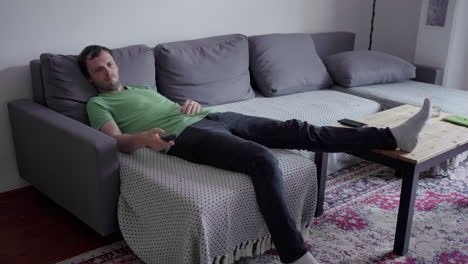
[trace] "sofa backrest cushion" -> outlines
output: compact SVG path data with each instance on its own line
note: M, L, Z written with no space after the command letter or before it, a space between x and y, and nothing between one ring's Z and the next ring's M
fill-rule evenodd
M352 87L365 85L389 83L397 82L412 79L416 77L416 67L410 63L398 57L388 54L382 52L362 50L356 51L349 51L331 55L324 59L325 64L328 70L337 84L344 87Z
M186 99L192 99L205 106L216 105L254 98L254 93L250 85L248 40L246 36L239 34L234 34L193 40L173 42L161 44L155 47L155 54L158 90L162 95L182 105Z
M63 55L46 53L41 55L40 58L44 88L44 95L47 106L52 109L86 124L90 124L88 118L86 111L86 104L89 98L95 96L98 92L81 71L78 62L78 56L72 55ZM155 69L153 49L143 45L136 45L112 50L114 57L119 68L120 80L124 86L147 85L151 87L155 87Z
M328 88L333 83L321 59L317 53L315 47L314 42L310 34L269 34L249 37L250 61L250 69L255 82L262 94L269 97Z
M354 50L355 34L351 32L324 32L320 33L314 33L310 34L314 42L316 50L318 54L322 60L327 57L333 54L339 53L341 52Z

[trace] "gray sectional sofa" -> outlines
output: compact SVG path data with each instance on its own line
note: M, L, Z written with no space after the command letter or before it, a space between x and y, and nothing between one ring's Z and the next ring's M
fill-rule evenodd
M114 139L90 127L85 112L86 101L97 93L79 71L75 56L42 54L39 60L30 61L34 98L14 101L8 104L20 175L42 192L104 236L120 230L127 242L138 256L148 263L232 263L242 257L261 254L272 247L268 232L256 205L253 189L246 175L192 163L144 148L132 154L119 153ZM461 105L468 92L442 90L439 86L411 81L375 85L376 89L369 86L345 88L336 85L321 60L331 55L354 50L354 33L332 32L312 34L278 34L247 37L239 34L161 44L154 48L138 45L114 50L123 85L148 85L175 102L182 102L187 98L193 99L217 111L231 111L283 120L295 118L307 121L315 125L333 125L341 118L358 118L404 103L421 104L423 97L441 96L442 109L467 116L466 107ZM314 153L289 150L274 150L284 174L288 204L299 228L305 235L316 209L318 184ZM330 154L328 167L330 173L359 161L345 154ZM418 72L425 79L435 79L436 69L420 68Z

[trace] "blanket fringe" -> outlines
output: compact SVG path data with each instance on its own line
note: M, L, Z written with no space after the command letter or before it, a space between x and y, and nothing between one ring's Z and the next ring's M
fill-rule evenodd
M249 241L236 246L232 252L229 252L222 256L217 256L212 260L211 264L232 264L237 261L244 257L255 257L261 255L267 251L274 248L274 246L270 234L260 239L253 241ZM304 239L304 240L308 240L309 236L309 229L310 221L305 223L301 224L301 233Z

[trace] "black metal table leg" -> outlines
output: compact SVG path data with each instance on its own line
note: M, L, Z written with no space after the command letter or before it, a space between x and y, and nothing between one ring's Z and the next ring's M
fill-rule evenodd
M398 213L397 222L393 252L399 255L403 256L408 252L408 248L410 240L415 200L418 185L419 171L415 170L415 166L408 166L408 167L399 169L400 174L402 178L402 183Z
M400 178L401 178L401 173L400 169L396 168L398 169L395 169L395 177Z
M315 217L317 217L323 214L323 209L325 190L326 181L327 173L328 157L328 153L320 152L316 152L315 155L314 161L316 165L317 169L317 181L318 191L317 204L316 208Z

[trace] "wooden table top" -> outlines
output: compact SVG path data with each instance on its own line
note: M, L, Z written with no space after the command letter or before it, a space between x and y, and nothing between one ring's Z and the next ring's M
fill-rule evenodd
M414 150L410 153L398 150L374 150L374 152L415 164L418 164L438 155L451 150L461 145L468 143L468 127L453 124L442 120L442 118L453 114L441 112L439 117L432 117L421 132L418 144ZM409 105L404 105L380 112L356 120L366 123L371 127L376 127L381 128L398 126L419 111L420 107Z

